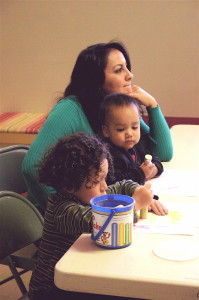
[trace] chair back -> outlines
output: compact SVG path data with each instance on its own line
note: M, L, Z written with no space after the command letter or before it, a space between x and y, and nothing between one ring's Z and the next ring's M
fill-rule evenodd
M23 177L21 169L23 160L29 148L29 146L23 145L12 145L14 146L10 146L0 149L0 191L6 190L7 192L8 190L21 194L27 192L27 188Z
M34 205L28 200L22 196L16 193L8 191L1 191L0 194L0 259L2 259L16 251L17 251L31 244L40 239L42 235L43 225L43 217Z

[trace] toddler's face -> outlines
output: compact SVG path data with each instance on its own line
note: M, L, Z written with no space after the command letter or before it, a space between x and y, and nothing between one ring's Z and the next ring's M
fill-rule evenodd
M119 147L123 148L127 150L131 148L139 142L140 138L140 117L136 106L132 104L131 105L118 107L120 106L114 106L111 108L107 118L107 125L102 126L103 134L104 136L110 139L112 143Z
M80 201L89 205L90 205L90 200L94 197L104 195L106 194L107 186L105 179L107 175L108 171L108 162L106 158L101 164L101 171L98 176L95 175L95 171L94 169L92 173L91 171L92 176L91 177L91 181L86 185L85 181L77 192L74 192L74 194ZM90 186L93 186L90 188L86 188Z

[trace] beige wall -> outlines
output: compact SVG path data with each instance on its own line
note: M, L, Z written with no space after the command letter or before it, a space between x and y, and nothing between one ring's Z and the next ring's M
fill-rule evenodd
M0 88L1 111L24 111L47 112L68 83L73 66L77 56L84 47L97 42L107 42L113 38L117 38L123 41L129 50L136 84L141 86L156 97L163 111L166 116L191 117L199 117L199 0L194 0L106 0L75 0L71 1L63 0L0 0L1 41L0 57L1 61Z

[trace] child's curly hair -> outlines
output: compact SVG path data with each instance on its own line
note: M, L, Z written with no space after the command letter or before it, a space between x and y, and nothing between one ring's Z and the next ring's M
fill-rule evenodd
M95 136L89 135L85 133L76 133L59 140L57 144L48 151L39 165L38 175L41 182L54 188L58 192L72 191L78 191L84 181L87 188L92 188L96 182L91 182L91 171L96 170L96 180L101 170L101 164L105 158L107 159L109 164L109 175L113 176L113 165L111 156L105 143Z

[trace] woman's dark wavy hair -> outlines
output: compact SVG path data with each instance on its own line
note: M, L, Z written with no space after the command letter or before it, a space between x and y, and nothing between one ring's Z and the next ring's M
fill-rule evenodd
M101 140L95 136L92 136L85 133L76 133L59 140L57 144L48 151L39 165L38 176L40 181L45 184L54 188L59 193L61 193L72 190L76 191L80 189L82 183L86 180L85 186L88 188L92 188L96 183L91 181L91 174L94 168L96 177L95 180L98 180L99 173L101 170L101 164L105 158L107 159L109 164L109 172L113 177L113 165L111 156L105 143L101 142Z
M81 104L91 126L94 131L98 132L99 128L98 115L99 106L101 102L105 95L102 87L104 83L105 79L105 70L107 63L108 55L111 49L116 49L123 53L126 60L128 70L131 70L131 64L128 52L124 45L120 42L116 41L112 41L108 43L100 43L92 45L83 50L79 55L75 64L71 77L71 81L65 90L64 95L65 97L73 94L77 96L78 100Z
M126 94L120 93L113 93L108 95L107 95L101 103L100 105L99 114L99 118L100 124L101 126L106 124L107 122L107 117L111 108L114 106L120 106L118 107L124 106L128 106L132 104L136 106L137 109L140 116L143 114L142 109L138 101L134 98Z

